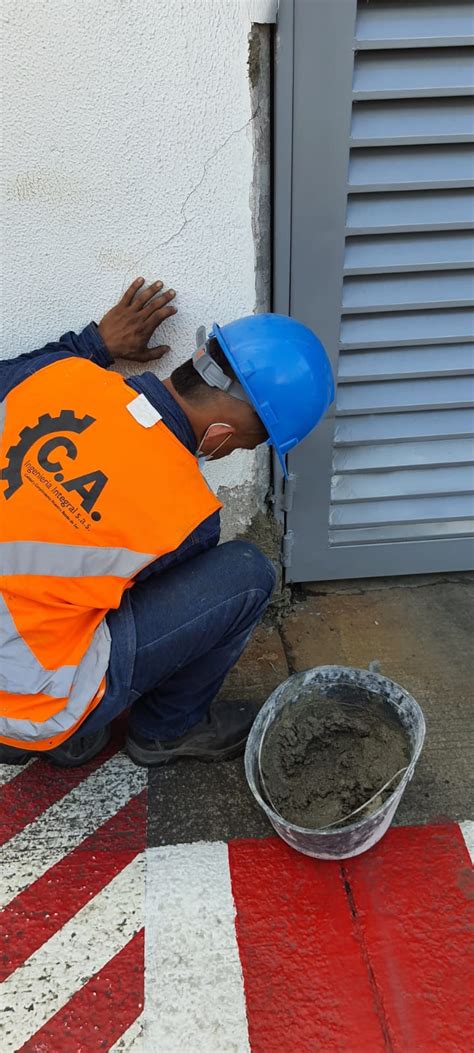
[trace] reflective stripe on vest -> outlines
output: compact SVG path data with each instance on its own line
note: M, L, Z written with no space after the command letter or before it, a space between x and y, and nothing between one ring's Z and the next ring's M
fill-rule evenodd
M26 742L35 742L50 738L74 728L81 718L91 699L91 685L96 685L97 691L108 668L111 643L110 633L105 618L97 628L91 643L79 665L74 670L74 674L65 707L42 722L37 722L27 719L8 717L0 717L0 735L8 739L14 739ZM53 694L51 690L51 682L47 681L45 686L38 689ZM22 673L23 677L28 676L30 670L23 667ZM70 667L64 667L53 675L61 674ZM17 642L28 650L21 640L17 635ZM15 690L18 694L18 688L5 690ZM22 694L28 689L23 687ZM35 662L34 656L29 652Z
M3 597L0 592L0 652L2 657L0 671L0 690L17 694L25 694L46 693L55 698L61 699L68 695L78 666L63 666L53 670L45 669L19 634Z
M155 558L153 554L137 552L126 549L105 547L81 546L30 541L0 542L0 574L16 575L18 574L66 577L115 576L127 579L135 575Z

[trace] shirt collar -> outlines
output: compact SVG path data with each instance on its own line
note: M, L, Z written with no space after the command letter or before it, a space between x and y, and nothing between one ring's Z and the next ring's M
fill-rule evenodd
M186 415L164 384L152 372L147 372L141 375L146 382L147 396L162 416L164 424L174 433L179 440L191 453L195 454L197 447L197 442L194 432Z

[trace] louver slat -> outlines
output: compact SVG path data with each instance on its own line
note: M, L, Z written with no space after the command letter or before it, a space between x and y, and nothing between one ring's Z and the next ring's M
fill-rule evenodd
M441 311L433 309L428 311L414 310L407 314L403 312L388 314L383 313L374 315L355 315L343 317L340 332L342 347L352 348L360 348L422 345L436 343L443 344L448 341L454 344L460 342L471 342L474 329L474 312L470 309Z
M472 377L456 377L452 378L430 378L411 381L388 381L381 383L355 384L339 386L336 403L337 411L342 414L411 411L423 409L429 410L455 407L466 408L472 406L474 391L474 382Z
M340 417L336 418L334 438L335 447L342 446L362 446L380 443L400 443L411 439L434 438L438 437L447 439L460 437L468 439L474 437L474 411L470 408L465 409L418 412L394 413Z
M347 234L388 233L395 231L421 231L466 230L474 227L474 196L471 189L453 189L449 190L369 194L351 194L348 199L346 222Z
M472 61L472 52L470 48L444 48L419 51L412 49L405 51L397 50L380 52L374 51L360 52L355 68L353 96L355 100L379 98L408 97L439 97L469 94L473 92Z
M409 497L429 497L472 493L474 486L473 472L470 466L446 467L435 468L427 467L422 469L391 471L382 474L375 473L346 474L333 476L331 492L333 502L348 503L356 501L391 500Z
M395 468L436 467L472 464L474 457L474 441L467 442L463 439L440 439L415 442L404 442L355 447L344 447L336 450L334 457L334 471L341 474L354 472L391 470Z
M459 345L438 345L359 352L343 352L340 357L338 374L340 383L363 383L369 381L394 380L398 379L446 376L469 375L474 374L474 344L461 344Z
M437 522L413 523L367 527L361 529L353 528L346 528L329 531L329 545L348 545L381 543L385 542L418 541L464 537L471 538L474 532L474 518L462 520L441 520Z
M440 271L435 274L425 273L407 275L403 274L394 276L382 275L358 277L348 277L344 284L342 306L344 314L404 310L409 306L417 309L438 308L443 305L449 308L471 306L474 298L474 273L470 271L455 272Z
M472 187L474 182L474 152L471 144L457 144L453 145L426 145L415 148L408 146L402 147L361 148L352 151L349 166L349 191L365 191L427 189L466 187Z
M330 517L330 526L334 528L349 526L354 527L373 526L383 524L436 522L444 519L449 520L474 519L474 498L469 495L459 495L455 497L447 496L399 499L395 501L377 501L357 502L332 506Z
M409 4L402 0L377 0L376 4L359 3L356 30L356 45L358 49L367 48L391 48L432 47L443 43L464 46L473 40L473 28L472 5L469 0L433 0L429 4L424 0L410 0Z
M473 123L472 102L471 98L428 99L410 99L380 102L363 102L355 104L352 112L351 145L355 147L380 145L438 143L451 143L472 141L474 132Z
M344 270L346 275L359 274L371 274L404 273L418 270L423 271L448 269L452 270L470 268L474 259L474 232L464 231L438 233L435 238L430 234L390 234L348 238L345 251ZM433 283L433 275L428 280Z

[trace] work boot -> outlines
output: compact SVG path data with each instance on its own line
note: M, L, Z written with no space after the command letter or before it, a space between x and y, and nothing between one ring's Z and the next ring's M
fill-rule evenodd
M158 766L172 763L182 758L191 758L207 761L213 761L229 759L237 756L243 752L248 735L259 708L256 704L249 702L240 702L219 701L212 705L206 717L182 736L174 740L148 739L129 730L127 741L127 751L136 764L144 766Z
M0 744L0 764L16 765L20 766L26 764L36 754L32 751L13 747L8 745Z
M71 739L44 754L54 765L64 768L75 767L82 765L95 757L110 741L111 733L110 725L90 734L81 735L80 731L73 735Z
M70 739L52 750L44 751L24 750L5 745L0 745L0 763L15 765L24 765L34 757L38 756L50 761L56 766L64 768L80 766L95 757L109 742L111 733L110 727L106 727L96 732L81 736L78 732Z

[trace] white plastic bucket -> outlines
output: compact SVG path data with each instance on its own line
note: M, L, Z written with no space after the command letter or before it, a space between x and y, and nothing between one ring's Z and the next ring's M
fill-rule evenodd
M420 706L405 690L392 681L374 672L336 666L321 666L292 676L275 690L259 712L250 732L245 753L245 772L250 789L279 836L293 848L307 855L322 859L342 859L356 856L368 850L382 838L391 824L402 796L414 773L415 766L421 752L425 735L425 720ZM380 807L371 814L348 825L318 830L299 827L285 820L273 810L261 792L259 765L259 756L263 737L283 707L296 703L302 698L309 696L313 688L319 700L326 699L328 704L339 702L369 705L383 703L389 706L394 715L406 730L411 748L410 763L394 790Z

